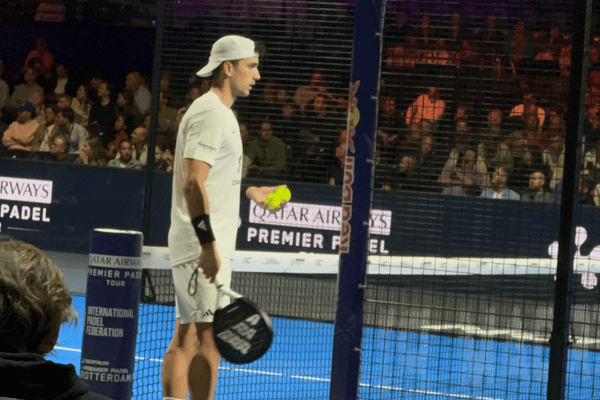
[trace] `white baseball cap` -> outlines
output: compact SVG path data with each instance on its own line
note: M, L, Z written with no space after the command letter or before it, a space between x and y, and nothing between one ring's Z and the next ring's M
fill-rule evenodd
M196 74L201 77L208 77L212 75L213 70L226 61L230 61L239 60L252 57L258 57L259 55L256 50L254 41L245 37L234 35L229 35L219 39L213 44L208 64L199 71Z

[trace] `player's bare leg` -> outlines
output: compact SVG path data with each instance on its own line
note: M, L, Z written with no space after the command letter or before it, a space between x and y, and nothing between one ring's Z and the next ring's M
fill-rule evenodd
M195 325L198 342L198 347L191 361L188 378L190 391L190 400L211 400L214 398L220 359L220 355L213 338L212 327L212 323L196 323Z
M170 397L178 399L187 399L188 393L188 378L191 361L198 347L198 338L196 334L196 328L194 324L180 324L180 319L177 319L174 335L164 357L162 368L162 379L163 397Z

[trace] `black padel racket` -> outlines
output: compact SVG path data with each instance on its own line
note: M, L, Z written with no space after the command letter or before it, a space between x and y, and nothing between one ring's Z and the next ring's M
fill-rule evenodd
M229 305L216 311L214 316L213 327L213 334L216 345L222 357L232 364L248 364L262 357L268 350L272 344L274 332L272 324L267 314L260 309L256 304L242 295L227 288L215 281L220 295L227 295L233 300Z

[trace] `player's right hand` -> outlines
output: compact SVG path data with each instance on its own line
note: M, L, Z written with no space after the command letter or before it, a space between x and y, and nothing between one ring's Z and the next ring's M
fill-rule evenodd
M215 242L207 243L202 246L201 254L199 260L199 266L202 270L207 279L213 284L219 270L221 264L220 259L217 253L216 246Z

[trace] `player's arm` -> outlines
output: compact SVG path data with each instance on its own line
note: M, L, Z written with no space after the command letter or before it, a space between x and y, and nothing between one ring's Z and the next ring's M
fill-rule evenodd
M183 192L191 220L202 247L202 251L199 264L207 278L213 281L219 269L220 261L216 249L214 236L210 224L208 199L205 187L205 183L211 168L209 164L199 160L185 158L184 161L184 172L185 176Z

